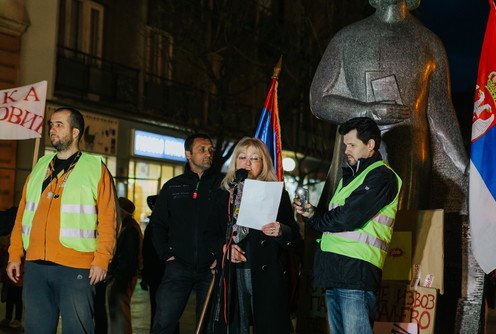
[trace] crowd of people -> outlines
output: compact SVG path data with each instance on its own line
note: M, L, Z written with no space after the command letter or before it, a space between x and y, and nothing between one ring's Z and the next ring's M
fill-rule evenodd
M303 206L296 195L293 204L284 188L276 200L278 204L275 221L264 221L260 227L237 225L247 181L278 182L271 157L264 143L256 138L246 137L237 142L226 175L213 170L213 140L206 134L193 134L185 140L185 172L167 181L158 195L149 200L152 213L144 234L133 216L135 204L127 198L117 198L111 175L100 158L81 152L78 143L84 128L84 120L80 112L73 108L61 107L53 113L49 122L50 140L57 152L41 157L26 181L14 224L11 228L5 279L13 286L24 290L24 327L27 334L55 334L61 317L63 333L131 333L131 298L141 271L143 287L149 290L151 306L150 334L179 333L179 321L192 291L196 294L197 333L289 333L294 331L290 308L291 274L296 261L288 261L301 241L295 210L311 228L323 233L315 263L315 283L326 289L330 329L336 333L371 333L379 284L398 202L401 180L382 159L378 150L381 140L376 122L366 117L352 119L341 126L347 162L342 179L326 211L319 211L307 201ZM8 307L4 323L13 327L20 325L23 307L15 303ZM20 289L12 289L11 298L20 296Z

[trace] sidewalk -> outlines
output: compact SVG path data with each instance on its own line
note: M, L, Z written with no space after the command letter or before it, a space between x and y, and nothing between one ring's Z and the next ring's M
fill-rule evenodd
M138 283L132 298L131 306L132 318L133 334L148 334L150 325L150 309L148 291L143 291ZM180 322L180 334L190 334L195 333L195 298L194 293L192 293L189 300ZM2 326L0 328L0 334L12 334L23 333L22 329L13 329ZM0 303L0 322L5 316L5 303ZM61 334L61 325L59 321L59 327L57 333Z
M138 283L132 299L132 316L133 334L149 334L150 310L148 292L141 289L140 285ZM191 334L195 333L195 309L194 304L195 298L194 293L192 293L180 322L180 334ZM496 310L490 310L488 310L485 334L489 334L496 333ZM0 334L13 334L24 333L19 329L13 329L0 326ZM5 314L5 303L0 303L0 320L4 318ZM60 323L59 324L58 334L62 333Z

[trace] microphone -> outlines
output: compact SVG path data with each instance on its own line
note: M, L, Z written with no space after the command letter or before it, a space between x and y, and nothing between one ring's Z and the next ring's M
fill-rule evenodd
M241 169L236 170L235 173L235 177L233 181L231 183L231 187L233 187L241 182L243 182L248 176L248 171L245 169L239 168Z
M248 176L248 170L242 168L235 171L235 177L234 182L241 182L245 180Z

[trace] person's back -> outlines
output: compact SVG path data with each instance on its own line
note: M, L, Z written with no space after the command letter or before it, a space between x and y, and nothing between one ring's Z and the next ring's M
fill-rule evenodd
M108 304L110 323L110 333L121 334L132 333L131 310L131 299L137 283L138 274L141 264L142 243L143 237L141 229L139 225L132 216L135 210L135 205L131 201L121 196L118 200L120 208L122 223L121 229L118 238L114 257L109 268L109 276L107 280L108 286Z

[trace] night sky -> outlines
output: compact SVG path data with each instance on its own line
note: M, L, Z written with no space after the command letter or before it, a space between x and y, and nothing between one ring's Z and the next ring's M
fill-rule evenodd
M451 77L452 99L457 115L463 139L467 152L470 152L471 132L473 107L479 60L490 7L488 0L421 0L420 7L413 12L424 24L428 28L440 37L445 46L449 61Z
M489 4L488 0L422 0L420 6L416 11L415 14L426 26L440 37L444 44L448 55L452 79L452 89L454 93L474 91L481 48L489 11Z

